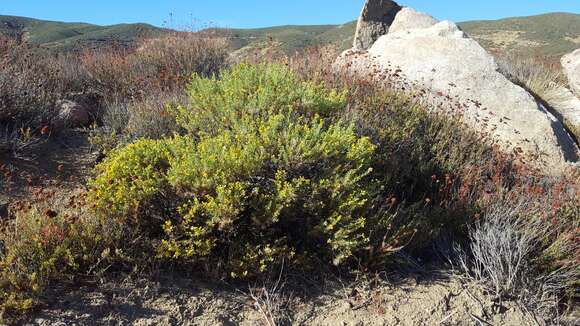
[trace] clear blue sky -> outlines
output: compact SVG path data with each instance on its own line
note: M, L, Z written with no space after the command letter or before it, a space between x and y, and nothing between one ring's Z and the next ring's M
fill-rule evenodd
M75 22L79 21L103 25L122 23L144 22L156 25L177 28L205 27L207 25L222 27L237 27L244 28L291 24L337 24L354 20L358 15L365 0L140 0L0 0L0 14L22 16L51 20ZM557 11L580 13L580 0L402 0L398 2L430 14L439 19L449 19L457 22L478 19L494 19L515 16L531 15Z

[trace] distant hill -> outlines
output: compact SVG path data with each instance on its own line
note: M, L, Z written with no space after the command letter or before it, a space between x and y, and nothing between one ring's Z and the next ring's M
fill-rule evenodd
M278 47L283 51L288 53L306 47L331 43L338 44L345 47L349 46L352 41L356 27L356 22L351 22L341 25L292 25L271 27L254 29L232 29L214 28L203 31L227 37L235 50L251 47L262 46L267 43L271 43Z
M498 20L462 22L458 24L464 31L477 40L487 49L493 52L504 51L518 51L527 54L535 54L547 56L560 56L580 47L580 14L562 13L550 13L536 16L509 18ZM245 50L257 46L262 47L269 43L285 52L291 52L310 45L319 45L331 43L338 44L344 49L348 48L352 42L357 23L353 21L342 25L284 26L255 29L218 29L208 30L228 37L235 49Z
M463 22L458 24L464 31L477 40L487 49L492 52L505 51L515 51L552 57L558 57L580 47L580 14L564 13L551 13L536 16L509 18L497 20ZM108 26L100 26L83 23L65 23L10 16L0 16L0 32L20 35L32 44L52 49L68 51L84 46L97 46L114 43L126 46L143 37L154 37L170 31L145 24L123 24ZM226 37L230 40L233 49L242 52L257 49L268 49L288 53L310 46L329 44L337 44L344 49L348 48L352 42L357 22L353 21L340 25L281 26L253 29L230 29L218 28L208 29L204 32Z
M536 16L509 18L491 21L475 21L460 23L460 27L478 41L487 49L491 51L522 51L527 53L548 56L559 56L572 51L580 47L580 14L564 13L550 13Z
M120 46L127 46L139 39L145 37L154 37L164 33L168 30L159 28L146 24L122 24L107 26L101 26L84 23L69 23L49 21L20 17L0 15L0 33L3 33L19 37L33 45L55 50L60 51L68 51L78 49L84 47L97 47L108 44L116 44Z

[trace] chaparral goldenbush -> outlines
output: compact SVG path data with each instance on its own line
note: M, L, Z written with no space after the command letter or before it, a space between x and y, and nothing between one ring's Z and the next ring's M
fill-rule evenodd
M340 264L351 259L369 247L371 234L389 223L391 213L373 211L373 204L382 189L379 181L373 178L372 167L376 148L367 137L358 137L353 126L324 117L345 107L345 93L325 89L323 85L299 81L286 67L275 65L240 65L222 73L220 78L206 79L195 76L189 88L190 106L175 108L177 120L189 133L160 140L141 140L115 151L97 168L99 174L92 184L91 197L99 214L140 228L153 239L154 249L159 257L197 265L222 266L231 277L255 276L283 260L302 265L313 259Z

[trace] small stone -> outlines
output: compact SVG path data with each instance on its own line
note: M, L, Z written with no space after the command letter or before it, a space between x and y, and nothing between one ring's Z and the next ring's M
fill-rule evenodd
M57 124L59 127L72 128L85 127L89 125L90 121L90 116L87 110L82 106L75 102L68 100L61 100L56 103L58 113L57 120Z

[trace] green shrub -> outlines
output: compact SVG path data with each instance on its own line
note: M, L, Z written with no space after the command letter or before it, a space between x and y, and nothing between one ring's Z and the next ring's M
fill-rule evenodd
M51 283L69 279L78 272L85 274L97 271L108 257L111 232L79 206L75 209L60 202L48 202L43 204L17 210L13 219L6 222L0 238L0 322L4 322L29 310L37 304L37 300L43 293L45 286ZM51 209L55 207L59 207L58 212Z
M272 261L267 252L304 256L311 254L338 264L368 244L365 227L368 204L377 186L372 180L367 180L375 147L367 139L357 137L352 128L336 125L324 126L324 121L303 122L293 121L281 115L274 115L256 130L243 133L225 132L217 136L200 141L196 146L190 143L183 148L174 159L168 174L169 181L178 192L195 194L181 208L182 213L176 224L169 220L164 227L171 237L165 242L167 255L173 257L202 258L213 254L244 267L238 273L247 274L254 262L249 261L247 265L238 262L241 257L261 254L249 253L244 249L268 248L261 260ZM208 246L215 251L207 252Z
M215 76L210 79L194 74L188 89L189 101L189 106L177 106L173 111L179 124L192 134L207 134L214 135L226 129L235 128L239 129L246 128L254 122L266 120L271 114L310 115L318 115L326 117L345 106L346 92L327 91L323 84L304 81L300 81L294 73L284 66L280 65L254 65L240 64L228 70L222 71L220 76Z
M240 277L252 276L267 270L282 259L301 266L312 258L339 265L365 251L378 228L387 226L391 216L388 212L377 213L373 204L382 188L379 181L371 177L376 147L367 138L357 136L353 126L320 117L344 107L344 93L326 90L322 85L300 82L286 67L241 65L221 73L221 79L203 79L195 77L189 90L191 107L176 107L177 119L191 134L160 140L141 140L113 152L96 170L100 173L92 183L91 197L99 216L139 226L152 241L151 251L164 258L197 265L222 265L229 276ZM208 119L220 116L210 125Z
M283 257L289 260L313 256L338 264L366 246L368 242L365 229L369 202L378 185L367 179L374 149L368 138L358 138L351 127L332 125L326 127L322 119L311 122L293 121L281 115L275 115L253 132L228 132L196 142L183 137L160 141L141 140L113 153L109 159L99 166L101 173L94 182L92 195L97 206L108 218L123 217L123 224L132 218L143 219L137 223L150 231L149 236L154 237L163 226L162 244L158 251L162 256L186 262L225 262L227 271L233 276L244 276L257 271L252 268L259 261L258 271L263 271ZM154 219L155 215L166 217L164 222Z

